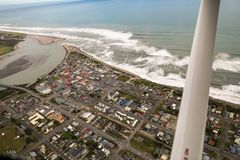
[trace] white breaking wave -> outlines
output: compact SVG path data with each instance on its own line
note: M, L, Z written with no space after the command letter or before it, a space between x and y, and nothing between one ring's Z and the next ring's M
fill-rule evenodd
M174 63L175 65L180 67L187 66L189 62L190 58L191 57L187 56L185 57L181 59L180 59Z
M240 104L240 85L225 85L221 87L221 89L211 87L210 92L211 97L216 98L214 99L219 99L233 103L238 104Z
M234 72L240 72L240 58L231 58L229 54L223 53L219 53L216 57L216 58L213 64L213 69L216 70L220 69L223 70Z
M39 33L51 32L56 32L81 33L87 33L97 35L99 35L108 39L121 41L125 42L129 40L133 35L132 33L128 32L129 33L122 32L118 32L110 30L105 29L87 28L51 28L33 27L16 27L4 26L0 26L0 29L3 30L10 30L10 31L14 30L22 32L29 33L32 31L32 34Z
M158 83L171 86L182 87L184 86L184 80L181 76L181 68L186 67L189 62L190 57L188 56L181 58L171 54L167 49L159 49L155 47L145 45L133 38L133 34L130 32L123 32L105 29L89 28L53 28L31 27L15 27L7 25L8 26L0 26L0 30L4 31L19 32L30 34L59 37L66 39L64 43L68 43L78 47L87 53L96 58L116 67L118 67L136 74L145 79ZM213 88L210 89L210 95L215 98L224 100L230 102L240 104L240 84L238 85L224 85L221 89ZM230 55L220 53L215 58L213 65L213 70L223 70L238 73L240 72L240 59L230 57ZM166 73L164 67L169 66L169 65L174 66L176 72L172 73ZM127 58L127 61L118 61L114 58L120 56ZM127 55L120 55L127 53L134 54L134 58L130 61ZM133 63L139 63L137 65L131 64Z

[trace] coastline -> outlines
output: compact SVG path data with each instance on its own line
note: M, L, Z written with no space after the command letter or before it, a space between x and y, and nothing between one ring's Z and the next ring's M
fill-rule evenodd
M38 40L39 44L42 45L47 45L57 42L63 41L65 39L51 36L45 36L37 35L29 34L28 36L31 38Z
M81 54L82 54L87 57L94 60L95 61L99 63L103 64L103 65L118 71L123 72L126 74L127 74L135 78L142 78L138 75L123 69L119 68L107 63L102 61L95 57L91 55L85 51L72 45L65 45L66 47L70 49L70 51L75 51Z
M89 59L93 59L93 60L98 62L106 66L119 71L127 74L132 76L137 79L141 79L155 84L161 86L166 87L171 89L176 90L182 93L183 92L183 88L179 87L172 86L168 86L166 85L153 82L147 79L145 79L141 77L140 76L133 73L120 68L114 66L106 63L91 55L84 51L83 50L71 45L66 45L64 46L70 50L67 51L75 51L89 58ZM221 103L226 106L229 106L235 109L239 109L240 111L240 105L238 104L233 103L229 102L219 99L214 98L210 96L209 97L209 101L214 101L220 103Z
M102 61L83 50L72 45L68 44L63 44L62 46L65 50L65 55L62 61L53 69L49 72L39 77L35 82L30 84L28 83L24 84L27 86L29 86L33 85L38 82L38 80L45 76L52 73L55 69L58 66L67 58L68 54L69 54L74 51L84 55L85 56L103 65L111 68L120 72L122 72L126 74L135 79L141 79L158 85L161 86L176 90L180 92L184 91L183 90L183 88L174 86L170 86L162 84L157 83L141 77L138 75L118 67L112 65ZM26 34L27 36L31 36L29 37L39 41L40 46L41 45L48 45L56 42L60 42L64 40L63 38L53 37L54 36L36 35ZM234 103L226 101L219 99L214 98L210 96L209 95L209 99L220 103L224 103L224 105L229 105L237 109L239 109L240 108L239 104ZM16 49L18 49L18 46L16 46Z
M52 73L53 71L54 73L54 71L58 66L62 64L71 52L67 46L66 45L62 45L62 46L65 50L65 55L62 61L54 68L48 73L45 74L39 77L36 81L37 82L35 82L31 84L26 84L24 85L30 86L35 85L39 80L48 75Z

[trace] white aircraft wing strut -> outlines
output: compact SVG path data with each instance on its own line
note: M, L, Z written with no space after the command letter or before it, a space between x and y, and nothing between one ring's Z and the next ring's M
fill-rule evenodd
M207 115L209 94L209 90L211 77L213 56L215 43L216 32L218 19L220 0L201 0L201 4L200 8L193 42L187 74L179 115L175 135L171 156L171 160L202 160L205 130Z

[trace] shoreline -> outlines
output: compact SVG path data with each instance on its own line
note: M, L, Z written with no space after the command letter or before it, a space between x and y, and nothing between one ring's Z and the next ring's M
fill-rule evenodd
M70 48L70 51L72 48L72 51L75 51L81 54L82 54L87 57L94 60L95 61L104 65L105 66L109 67L118 71L123 72L135 78L142 78L138 75L123 69L119 68L107 63L102 61L95 57L91 55L85 51L72 45L64 45L69 48Z
M57 42L63 41L65 39L63 38L56 37L50 36L45 36L39 35L27 34L30 38L38 40L39 44L42 45L47 45Z
M175 86L170 86L154 82L150 80L143 78L138 75L124 69L120 68L117 67L102 61L83 50L72 45L68 44L63 44L62 46L65 50L65 55L62 61L53 69L50 72L43 75L38 78L37 79L36 81L30 84L27 83L22 85L29 86L31 86L37 83L41 78L50 74L61 64L62 64L70 53L75 51L97 62L102 64L103 65L111 68L117 71L122 72L130 76L135 79L140 79L145 80L158 85L161 86L176 90L182 92L184 88ZM55 37L51 36L39 35L26 34L26 36L31 36L29 37L39 41L40 46L41 45L47 45L64 40L64 38ZM240 106L239 104L226 101L219 99L214 98L210 96L209 95L209 100L211 100L216 101L220 103L224 103L224 105L229 105L239 110ZM18 49L17 45L16 44L16 49ZM10 53L6 54L7 55Z
M83 50L71 45L66 45L67 48L69 48L69 47L73 49L75 49L71 51L75 51L89 58L89 59L93 59L93 60L98 62L106 66L116 70L127 74L132 76L137 79L140 79L145 80L158 85L161 86L162 86L175 90L180 91L181 93L183 92L183 88L181 87L170 86L162 84L157 83L141 77L140 76L133 73L120 68L114 66L106 63L107 62L104 62L93 56L88 54L87 52L83 51ZM227 105L235 109L240 109L240 104L236 104L231 102L229 102L219 99L214 98L209 95L209 102L210 100L213 101L220 103L221 103L226 106Z
M53 69L48 73L45 74L39 77L34 83L30 84L24 84L27 86L33 86L34 85L40 80L44 77L52 73L52 71L53 73L55 69L65 61L68 56L71 52L70 50L69 52L69 48L67 46L63 45L62 46L65 50L65 55L62 61Z

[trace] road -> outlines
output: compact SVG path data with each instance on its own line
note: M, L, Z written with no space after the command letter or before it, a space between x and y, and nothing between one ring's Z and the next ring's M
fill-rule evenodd
M0 84L1 87L10 88L16 89L24 91L33 96L41 100L47 104L51 105L56 111L60 111L63 114L70 118L69 120L64 123L65 124L69 123L71 119L73 119L80 123L83 127L86 127L98 134L98 135L110 140L115 143L120 147L128 150L132 152L140 157L144 159L151 160L155 160L150 155L134 148L126 141L119 141L119 140L114 138L102 131L92 126L81 119L76 115L75 116L71 114L60 106L53 103L46 98L40 96L33 91L27 89L22 87L16 86L11 86ZM25 155L33 149L39 145L45 142L52 136L57 132L62 130L64 127L64 125L61 125L61 126L55 129L47 135L42 139L40 140L31 147L30 147L22 152L20 153L23 155Z
M11 88L27 92L29 94L52 106L55 110L59 111L71 119L66 121L60 126L54 129L53 131L46 135L36 143L29 146L20 153L21 155L25 155L38 146L43 143L45 143L58 153L65 160L69 160L69 158L64 154L56 148L52 147L52 145L48 143L49 138L53 136L57 132L61 131L71 120L77 120L81 125L90 129L99 135L114 142L118 145L118 149L114 151L111 156L115 159L121 159L118 154L121 149L126 149L132 152L142 158L142 159L153 160L152 156L148 154L134 148L130 144L130 139L134 136L136 132L140 130L142 125L145 123L149 123L155 125L157 124L150 121L149 118L150 113L153 113L157 106L155 105L147 115L143 117L138 124L136 128L130 127L123 123L116 121L120 124L128 128L132 131L130 136L126 140L120 141L118 139L114 138L107 134L103 131L96 128L89 124L88 124L77 116L72 114L61 107L61 105L56 105L49 100L56 97L53 96L46 98L39 95L33 91L19 86L11 86L0 84L0 87ZM221 160L224 155L234 160L236 160L240 158L229 153L225 152L224 147L227 135L228 127L231 120L219 115L213 115L218 118L219 118L223 121L224 125L222 134L220 138L220 145L218 148L210 146L205 144L205 148L217 153L217 159ZM101 100L92 99L95 101L102 103L112 107L116 110L129 115L137 119L141 118L133 114L125 111L117 105L111 105ZM97 110L92 107L87 107L92 111L109 119L115 122L116 120ZM77 106L82 106L86 107L86 104L82 103L78 103L70 101ZM167 130L161 126L157 125L161 129L173 134L175 133L171 130ZM7 109L11 114L16 113L11 109ZM165 146L168 148L170 146ZM158 102L155 103L158 104Z
M37 137L41 139L39 140L35 143L33 143L33 144L29 146L18 154L25 155L26 155L35 148L46 141L53 136L58 132L62 131L65 126L70 123L71 119L70 119L66 121L61 125L56 128L46 135L42 135L42 137L43 138Z

